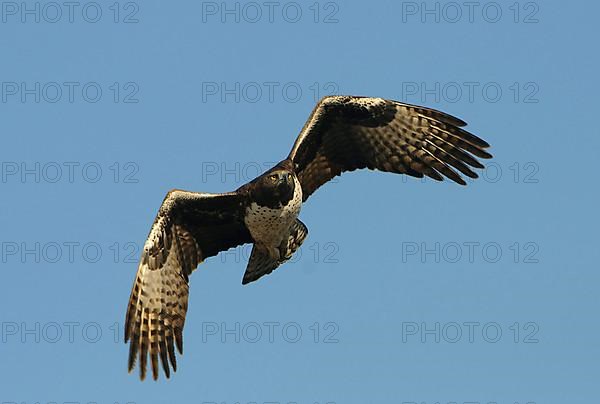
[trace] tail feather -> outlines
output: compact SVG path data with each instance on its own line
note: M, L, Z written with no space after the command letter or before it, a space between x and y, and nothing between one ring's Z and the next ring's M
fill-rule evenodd
M246 284L254 281L265 275L270 273L280 265L279 260L273 259L267 251L255 244L252 249L251 257L250 257L247 268L242 281L242 284Z
M280 254L280 258L273 258L265 248L258 245L254 244L248 264L242 282L244 285L259 279L263 276L269 274L283 263L291 258L294 253L304 241L308 233L308 229L300 220L296 220L291 230L289 237L282 244L279 249Z

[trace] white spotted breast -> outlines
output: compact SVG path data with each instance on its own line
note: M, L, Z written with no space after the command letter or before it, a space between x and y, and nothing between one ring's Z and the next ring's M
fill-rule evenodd
M294 176L295 185L294 190L294 195L287 205L280 208L272 209L252 202L246 210L245 221L247 227L254 240L267 246L279 246L283 239L288 236L290 228L295 221L300 211L302 202L302 190L301 185L297 178Z

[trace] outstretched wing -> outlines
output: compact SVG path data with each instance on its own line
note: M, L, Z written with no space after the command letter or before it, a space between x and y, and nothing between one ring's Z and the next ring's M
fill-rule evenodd
M130 341L128 368L132 371L139 351L141 380L145 378L148 353L150 357L154 380L158 378L158 356L161 361L166 377L170 376L170 365L176 370L175 344L181 354L183 350L182 334L188 302L188 276L204 259L225 250L251 241L251 237L243 221L244 197L236 193L218 194L206 194L174 190L167 195L161 206L144 247L128 305L125 324L125 342Z
M461 128L467 124L461 120L436 110L379 98L344 96L330 96L322 99L314 109L296 141L288 158L295 163L296 173L302 185L304 201L322 184L343 172L366 168L420 177L424 175L442 181L444 176L462 185L467 185L456 170L470 178L478 178L470 167L483 168L482 164L473 157L488 158L492 157L485 149L490 146L487 142Z

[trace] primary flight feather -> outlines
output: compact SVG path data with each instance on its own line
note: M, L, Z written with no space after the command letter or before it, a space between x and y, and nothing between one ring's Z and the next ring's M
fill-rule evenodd
M307 227L297 218L303 202L322 185L342 172L365 168L420 177L426 176L439 181L446 177L462 185L467 185L459 173L471 178L478 178L472 168L485 168L475 157L486 159L492 157L486 150L488 143L463 129L466 122L437 110L379 98L348 96L330 96L322 99L314 109L296 141L288 157L260 176L231 193L213 194L173 190L167 194L155 219L144 247L128 305L125 324L125 341L130 343L128 367L132 371L139 355L140 378L144 380L149 356L153 378L158 379L159 360L167 379L177 366L175 348L183 354L183 330L188 302L188 276L205 259L242 244L253 243L252 252L242 282L246 284L270 273L290 258L308 235Z

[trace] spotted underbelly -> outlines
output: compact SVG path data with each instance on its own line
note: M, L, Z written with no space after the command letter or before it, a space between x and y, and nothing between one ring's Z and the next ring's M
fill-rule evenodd
M246 210L245 223L251 235L255 241L266 246L279 246L283 239L288 237L290 228L297 218L300 211L302 201L301 186L297 181L293 198L289 201L287 205L274 209L264 206L259 205L253 202Z

